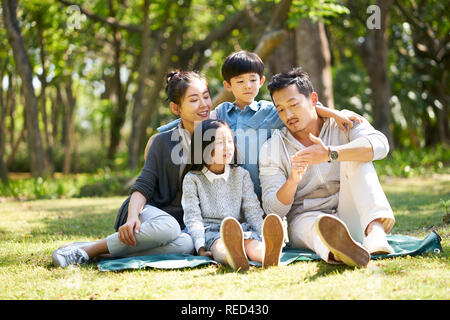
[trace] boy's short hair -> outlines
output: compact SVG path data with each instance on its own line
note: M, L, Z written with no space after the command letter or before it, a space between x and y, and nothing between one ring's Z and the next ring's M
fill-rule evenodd
M257 73L261 78L264 74L264 63L257 54L251 52L245 51L239 51L231 54L226 58L223 64L221 69L222 75L224 80L230 83L230 79L236 76L247 73Z
M272 77L270 82L268 85L268 89L272 98L274 92L285 88L295 83L297 87L299 92L307 97L309 97L312 92L314 92L314 89L308 74L302 70L302 68L298 67L287 71L282 72L277 74Z

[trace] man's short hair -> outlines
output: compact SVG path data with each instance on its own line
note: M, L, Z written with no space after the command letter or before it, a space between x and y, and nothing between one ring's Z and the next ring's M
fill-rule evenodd
M299 92L307 97L314 91L314 89L308 74L302 70L299 66L290 70L279 73L273 76L269 84L268 85L268 89L272 98L274 92L278 91L287 87L295 83Z
M264 74L264 64L258 55L254 53L246 51L239 51L231 54L226 58L222 66L221 70L223 79L229 83L231 78L247 73L257 73L261 78Z

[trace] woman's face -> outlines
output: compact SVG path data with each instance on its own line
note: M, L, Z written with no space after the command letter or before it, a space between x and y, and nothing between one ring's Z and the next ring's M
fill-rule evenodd
M196 122L200 122L204 120L209 119L210 113L212 106L212 101L205 80L194 78L190 83L181 102L181 106L179 108L179 115L182 120L184 128L192 133Z
M233 136L230 129L225 126L220 126L216 131L215 139L214 144L214 150L212 154L213 159L213 163L218 164L229 164L232 162L235 150Z

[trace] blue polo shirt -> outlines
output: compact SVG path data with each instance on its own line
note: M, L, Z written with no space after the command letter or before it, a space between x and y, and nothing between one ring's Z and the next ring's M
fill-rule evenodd
M272 130L283 128L284 124L278 116L277 110L271 101L262 100L260 101L255 101L241 109L235 103L227 102L222 103L215 108L216 118L226 122L234 132L239 155L239 161L245 169L249 171L252 180L254 185L254 190L259 198L261 195L261 189L259 177L259 169L258 162L260 148L265 141L271 137ZM158 132L164 132L178 125L181 119L178 119L158 128Z

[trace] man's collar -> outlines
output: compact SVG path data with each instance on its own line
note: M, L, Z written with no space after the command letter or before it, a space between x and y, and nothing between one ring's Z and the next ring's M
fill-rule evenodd
M229 165L226 165L225 168L224 173L220 174L216 174L212 172L205 166L204 167L202 170L202 172L211 183L216 179L218 179L222 178L226 181L228 181L228 180L230 169Z

